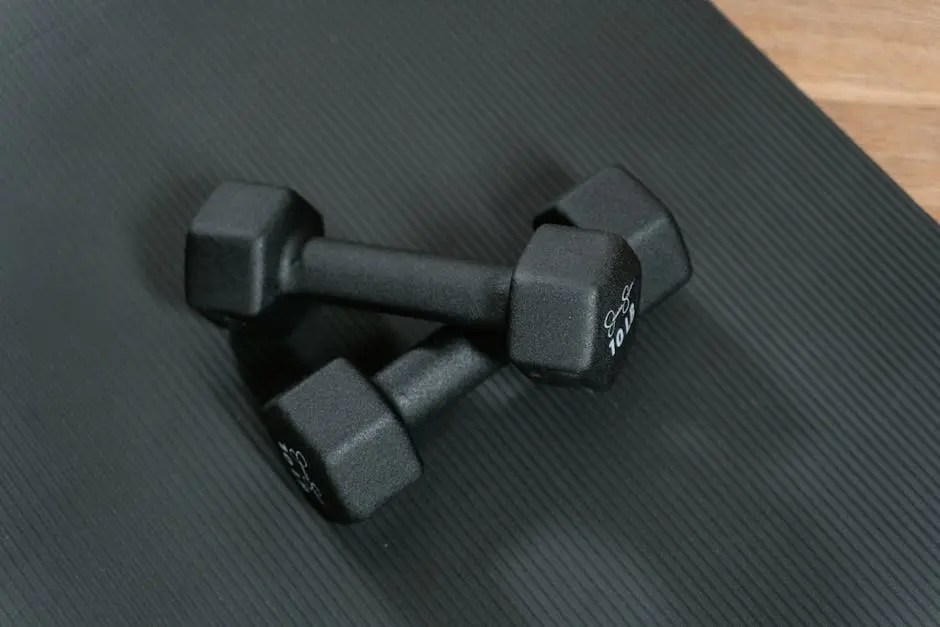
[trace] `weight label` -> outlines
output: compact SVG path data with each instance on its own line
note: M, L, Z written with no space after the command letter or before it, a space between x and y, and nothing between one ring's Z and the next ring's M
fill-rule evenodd
M323 504L323 499L321 491L310 477L308 473L308 463L305 457L301 451L289 447L282 442L278 442L281 453L297 483L306 494L312 494L316 497L317 501Z
M621 295L621 302L618 307L607 312L604 319L604 326L609 342L608 347L613 358L626 338L635 319L636 313L636 306L631 297L635 281L624 286Z

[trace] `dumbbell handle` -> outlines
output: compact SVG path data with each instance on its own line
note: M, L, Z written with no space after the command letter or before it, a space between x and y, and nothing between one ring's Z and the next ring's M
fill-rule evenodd
M379 371L372 379L372 383L393 407L404 424L413 427L444 408L452 402L471 391L508 362L505 353L505 340L500 333L474 332L446 325L437 330ZM639 314L644 315L663 301L643 301L639 309Z
M286 292L315 297L325 302L377 309L386 312L451 324L487 328L499 328L506 324L513 269L508 267L436 256L414 252L316 237L305 244L296 263L288 269L283 288Z
M404 424L414 426L441 410L453 401L463 396L471 391L507 362L505 355L505 341L499 333L475 333L448 326L439 329L392 362L372 378L372 383L386 398Z

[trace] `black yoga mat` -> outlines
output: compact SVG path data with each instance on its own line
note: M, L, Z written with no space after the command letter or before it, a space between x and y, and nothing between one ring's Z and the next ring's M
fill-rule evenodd
M939 232L936 225L706 1L385 1L43 0L4 4L0 29L0 625L582 625L932 624L940 618L940 426ZM257 402L338 354L376 369L430 329L422 323L328 308L316 311L284 346L269 348L221 333L186 308L181 287L185 227L214 184L232 178L292 185L322 210L330 233L344 238L511 263L526 243L531 215L572 183L613 162L627 166L673 209L686 234L697 274L685 290L644 321L630 364L614 391L598 395L538 387L507 367L418 435L426 476L370 522L345 529L324 523L300 500L276 460L254 411Z

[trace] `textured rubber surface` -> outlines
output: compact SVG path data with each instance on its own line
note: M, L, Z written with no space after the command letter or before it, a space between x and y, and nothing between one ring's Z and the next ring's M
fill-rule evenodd
M229 625L932 624L940 617L939 461L940 231L927 217L706 2L619 0L472 2L123 0L71 3L43 0L4 4L0 43L0 625ZM307 322L292 341L312 340L298 367L242 338L232 344L259 368L238 368L224 336L183 307L182 252L186 225L216 182L235 177L293 185L318 206L336 236L509 263L524 246L533 212L576 180L614 161L626 164L672 207L687 236L697 273L690 286L645 321L623 383L605 395L539 388L506 369L428 428L420 437L426 477L370 523L340 529L317 519L298 497L268 449L240 369L258 394L268 394L299 373L340 353L376 366L427 328L413 323L328 309Z

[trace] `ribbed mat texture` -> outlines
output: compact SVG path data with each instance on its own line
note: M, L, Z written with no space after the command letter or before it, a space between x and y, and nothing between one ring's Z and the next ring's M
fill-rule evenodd
M0 625L377 625L932 625L940 619L940 229L707 2L688 0L379 1L13 0L0 7ZM331 235L492 261L512 262L525 245L533 213L571 184L612 163L624 163L672 208L685 232L697 273L685 290L643 321L630 365L613 392L599 394L537 387L507 368L418 434L426 476L373 520L348 529L328 525L301 501L274 457L255 412L257 402L333 356L347 355L374 369L428 330L425 324L328 308L313 313L286 345L272 348L225 335L185 308L181 286L185 227L215 183L232 178L292 185L322 210Z

